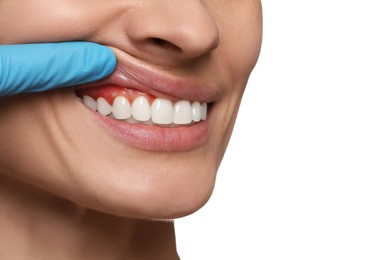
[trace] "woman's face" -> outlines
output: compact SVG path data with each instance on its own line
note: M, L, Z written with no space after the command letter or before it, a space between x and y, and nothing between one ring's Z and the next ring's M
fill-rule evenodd
M105 212L129 217L152 218L172 218L186 215L200 208L208 199L213 189L217 171L230 137L247 79L257 60L261 43L262 22L260 0L85 0L0 0L0 44L14 44L38 42L93 41L112 48L117 57L118 63L114 74L105 80L83 86L49 91L42 93L20 95L0 98L0 172L82 205ZM128 101L134 115L127 119L116 119L128 117ZM105 115L111 111L105 101L114 107L115 112ZM99 112L92 110L96 100ZM205 119L205 103L208 111ZM82 103L83 96L88 105Z

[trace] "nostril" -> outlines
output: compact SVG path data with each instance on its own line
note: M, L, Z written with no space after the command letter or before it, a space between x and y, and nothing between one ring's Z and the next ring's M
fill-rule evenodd
M168 44L168 42L162 39L158 38L151 38L150 40L155 44L160 46L164 46L164 45Z
M170 42L160 38L149 38L149 41L152 45L157 46L161 48L168 49L172 49L181 51L181 48L174 44Z

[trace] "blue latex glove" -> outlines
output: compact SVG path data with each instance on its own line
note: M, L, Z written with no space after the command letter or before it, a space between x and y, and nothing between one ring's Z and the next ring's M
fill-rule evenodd
M71 86L98 80L107 76L112 73L116 65L116 59L114 54L110 48L95 43L87 42L64 42L62 43L22 44L18 45L0 45L0 96L11 95L27 92L38 92L60 87Z

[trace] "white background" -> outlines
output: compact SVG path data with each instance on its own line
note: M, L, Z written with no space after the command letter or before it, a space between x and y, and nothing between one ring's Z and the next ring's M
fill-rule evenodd
M264 22L264 38L262 51L259 62L252 75L245 95L233 137L219 172L216 189L209 203L202 209L193 215L176 221L178 250L183 260L211 260L332 259L362 259L373 260L390 259L390 6L389 0L326 0L263 0Z

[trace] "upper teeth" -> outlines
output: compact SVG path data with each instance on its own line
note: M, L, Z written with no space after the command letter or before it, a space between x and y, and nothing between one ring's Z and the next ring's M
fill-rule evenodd
M114 100L111 106L103 97L99 97L96 101L91 96L83 95L83 103L88 107L106 116L111 116L116 119L120 120L144 122L150 121L155 124L170 125L170 124L183 125L190 124L193 122L198 122L207 118L207 103L193 102L182 100L174 103L168 99L156 98L150 106L148 99L141 95L136 98L131 104L124 96L117 96Z

